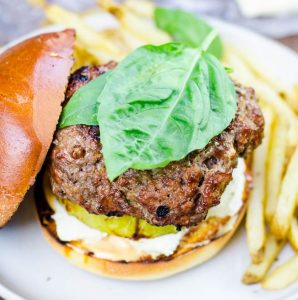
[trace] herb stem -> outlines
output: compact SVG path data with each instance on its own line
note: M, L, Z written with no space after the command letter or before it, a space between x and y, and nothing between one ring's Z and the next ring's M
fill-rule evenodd
M209 47L214 40L217 36L217 32L214 28L206 37L206 39L205 37L201 46L200 45L200 50L205 52L206 51L207 51Z

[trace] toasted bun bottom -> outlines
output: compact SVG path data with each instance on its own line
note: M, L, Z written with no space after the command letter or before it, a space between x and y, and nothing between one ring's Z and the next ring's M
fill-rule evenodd
M50 244L69 261L73 264L90 272L103 276L116 279L129 280L151 280L165 278L194 267L200 265L214 256L224 247L234 234L245 214L246 202L240 212L237 220L232 230L215 240L204 246L200 246L191 250L188 252L176 257L170 257L165 260L138 262L119 262L100 259L86 254L80 253L61 242L51 234L47 228L41 224L43 234Z
M168 277L196 266L205 262L217 254L226 244L231 238L240 224L245 214L249 189L250 176L246 176L246 182L243 197L243 204L240 210L236 221L232 229L228 232L220 237L213 240L209 243L203 246L197 246L193 248L187 247L186 251L181 251L166 258L155 260L149 260L134 262L112 261L95 257L91 254L81 253L66 242L60 241L56 233L56 226L55 221L50 217L54 213L49 207L44 195L40 179L36 188L36 206L39 219L43 234L50 244L68 260L73 264L79 267L102 276L118 279L127 280L150 280Z

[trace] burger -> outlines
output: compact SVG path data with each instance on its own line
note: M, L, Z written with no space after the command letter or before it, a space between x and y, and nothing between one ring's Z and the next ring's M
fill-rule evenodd
M1 109L1 160L1 193L0 218L2 226L11 217L45 160L35 188L38 218L43 232L49 243L75 265L103 276L122 279L141 280L167 277L205 262L218 253L231 238L244 216L249 192L252 187L251 168L251 153L262 141L264 121L253 89L231 81L224 67L203 49L198 57L198 51L175 43L165 45L141 47L119 63L112 61L104 65L85 66L71 73L74 31L67 30L62 32L45 34L28 40L6 51L0 58Z

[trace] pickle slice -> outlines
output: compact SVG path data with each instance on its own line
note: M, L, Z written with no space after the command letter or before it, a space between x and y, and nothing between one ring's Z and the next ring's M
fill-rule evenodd
M139 235L151 238L154 238L162 235L174 233L177 233L177 229L176 226L172 225L159 226L155 226L150 224L146 221L142 219L140 219L138 225L138 233Z
M60 203L65 207L69 214L75 217L85 224L100 231L105 232L112 235L129 238L133 237L138 238L138 237L153 238L163 235L177 232L176 227L172 225L160 226L155 226L150 224L146 221L141 219L138 220L134 217L126 215L118 217L115 216L109 217L105 215L100 215L92 214L79 205L72 202L68 200L63 199L59 199Z
M79 205L67 200L62 199L64 200L58 199L64 206L70 215L75 217L90 227L94 228L100 231L105 232L112 235L117 235L117 236L130 238L135 234L136 230L137 219L133 217L127 215L119 217L110 217L103 215L98 215L90 213Z

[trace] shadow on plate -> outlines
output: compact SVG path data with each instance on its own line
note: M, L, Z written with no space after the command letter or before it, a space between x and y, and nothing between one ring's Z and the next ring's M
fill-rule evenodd
M17 211L10 221L4 228L10 229L11 228L22 227L31 225L33 223L37 223L37 219L35 209L34 196L34 192L33 188L30 188L22 202Z

